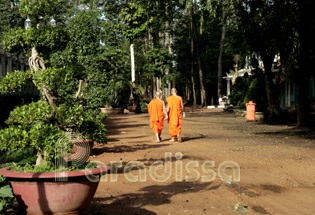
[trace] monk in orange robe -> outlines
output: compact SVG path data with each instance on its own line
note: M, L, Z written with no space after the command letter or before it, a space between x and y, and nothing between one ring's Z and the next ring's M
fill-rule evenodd
M159 91L155 93L157 94L156 95L155 99L151 100L151 101L148 106L148 109L150 117L150 127L154 132L156 136L156 142L160 142L161 140L161 135L164 124L163 122L164 120L164 114L165 114L167 118L166 108L165 110L165 104L163 100L161 100L161 96L162 96L160 91Z
M177 92L175 88L172 88L171 93L171 97L170 95L167 99L167 105L168 103L167 109L168 115L169 121L168 119L169 125L169 132L171 137L170 141L174 142L176 137L179 143L180 142L182 141L181 136L182 121L182 117L185 115L183 101L181 97L177 95ZM183 112L183 116L182 115Z

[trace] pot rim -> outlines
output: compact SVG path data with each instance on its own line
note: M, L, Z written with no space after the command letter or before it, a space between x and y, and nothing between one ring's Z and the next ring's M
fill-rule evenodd
M40 179L47 178L45 179L51 178L55 178L76 177L80 177L90 175L97 175L102 174L110 170L110 166L109 166L105 164L101 166L96 168L91 169L87 169L72 171L51 172L35 173L37 172L20 172L12 171L8 170L12 167L7 167L0 169L0 175L2 175L6 177L7 178L15 178Z
M91 139L71 139L71 142L74 143L82 142L86 142L89 143L94 141Z

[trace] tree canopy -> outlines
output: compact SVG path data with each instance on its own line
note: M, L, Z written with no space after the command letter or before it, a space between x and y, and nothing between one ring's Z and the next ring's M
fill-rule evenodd
M302 88L314 73L310 66L310 62L314 61L314 16L311 11L311 0L248 0L244 1L234 0L188 0L184 1L174 0L154 1L132 0L73 0L69 1L33 0L1 0L0 36L6 49L29 56L31 52L24 52L35 45L47 64L61 68L66 66L73 69L73 73L70 77L85 78L95 84L95 88L85 95L95 96L98 101L95 105L127 106L131 88L127 84L130 79L130 62L134 84L145 89L140 102L144 104L153 97L155 91L162 90L167 97L171 87L176 87L188 105L217 105L219 97L226 95L226 83L222 78L231 70L239 70L248 64L248 57L253 60L257 58L263 62L262 75L259 79L259 86L265 86L261 93L266 98L264 106L269 119L276 118L281 115L280 104L284 89L285 80L290 77L300 88L299 116L306 120L304 113L308 112L309 102L307 89ZM42 22L47 24L26 30L22 27L27 16L35 25ZM58 25L54 27L48 24L53 17ZM76 72L80 66L85 72ZM273 72L275 67L280 70L277 74ZM273 62L277 55L279 62Z

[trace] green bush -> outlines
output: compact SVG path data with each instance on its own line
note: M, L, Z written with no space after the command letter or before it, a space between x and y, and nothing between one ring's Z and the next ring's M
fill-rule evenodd
M243 109L245 108L242 103L245 97L246 93L248 89L248 85L245 79L241 77L237 77L234 84L232 85L231 89L231 93L229 97L230 101L230 103L234 105L234 106L238 106L238 107Z
M229 97L230 99L230 103L237 107L241 109L246 109L246 105L249 101L253 101L256 105L256 111L264 112L266 110L267 106L267 96L265 88L265 82L263 73L260 69L256 69L251 72L253 76L243 77L237 77L234 84L231 88L231 93Z
M256 103L256 111L263 112L266 110L267 106L267 101L264 78L262 74L258 75L256 75L256 76L251 83L244 99L242 103L243 107L244 106L250 101L254 101L252 102Z

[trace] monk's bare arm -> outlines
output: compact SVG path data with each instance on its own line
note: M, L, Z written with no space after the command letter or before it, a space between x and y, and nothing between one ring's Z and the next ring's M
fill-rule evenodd
M163 111L165 119L169 118L168 117L167 111L165 106L165 102L163 100Z
M170 107L169 109L169 105L167 103L166 112L169 113Z
M181 101L181 108L182 112L185 112L185 109L183 103L182 97L180 97Z

